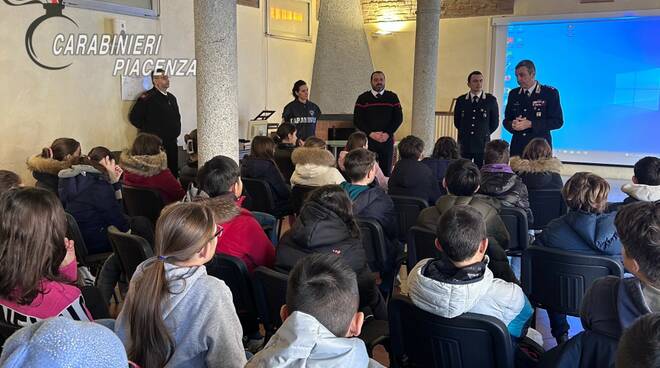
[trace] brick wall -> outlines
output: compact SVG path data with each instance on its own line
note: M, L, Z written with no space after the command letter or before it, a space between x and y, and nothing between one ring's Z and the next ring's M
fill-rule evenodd
M511 14L513 13L514 0L443 0L441 4L442 9L442 13L441 17L446 18L466 17L477 16ZM373 23L381 21L402 21L415 20L416 0L361 0L364 22L367 23Z

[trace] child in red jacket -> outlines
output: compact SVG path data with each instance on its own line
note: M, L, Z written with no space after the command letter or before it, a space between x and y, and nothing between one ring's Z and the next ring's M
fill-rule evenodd
M196 193L188 193L195 197L206 197L209 204L214 210L217 223L223 227L224 231L218 242L216 253L221 253L240 258L251 273L258 266L272 267L275 259L275 248L253 215L247 210L241 207L244 198L240 198L243 188L240 178L240 171L238 166L231 158L223 156L216 156L201 167L198 172L199 189L191 189Z
M165 205L181 200L184 196L185 192L181 185L167 167L167 157L165 153L162 149L162 140L153 134L141 133L136 138L131 149L121 153L120 160L120 165L124 171L123 184L125 185L158 190Z

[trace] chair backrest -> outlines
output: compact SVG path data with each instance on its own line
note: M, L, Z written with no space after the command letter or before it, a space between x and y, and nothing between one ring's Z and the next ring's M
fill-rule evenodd
M294 214L298 215L303 205L309 194L314 190L318 188L318 187L295 184L297 185L293 186L289 200Z
M408 244L408 256L407 260L408 270L411 270L420 260L428 258L438 258L441 252L436 248L435 244L436 234L417 226L413 226L408 233L409 237Z
M399 239L402 243L407 241L407 235L410 228L414 226L421 211L429 206L426 200L420 198L407 196L390 195L391 198L398 216L398 229Z
M85 262L86 257L88 256L88 252L82 234L74 217L69 213L65 212L67 223L67 238L74 241L74 246L77 260L80 264L84 266L88 266Z
M122 188L122 193L124 206L129 216L143 216L149 219L155 225L162 209L163 209L164 203L160 194L157 190L153 189L128 186L124 185Z
M555 312L575 316L579 316L582 299L586 291L596 279L610 275L623 277L623 268L620 263L607 257L587 255L536 246L532 246L525 250L522 259L521 279L523 290L533 305Z
M273 214L275 207L273 196L270 186L266 181L263 180L241 177L245 191L249 194L250 200L250 205L247 209L251 211L258 211Z
M521 251L527 248L529 240L528 235L528 226L526 213L522 208L503 206L500 210L499 214L505 225L509 234L509 239L510 237L508 252Z
M92 316L95 320L112 318L110 314L109 309L107 303L104 299L98 287L89 285L87 286L80 287L81 293L85 301L85 305Z
M234 303L237 313L241 319L251 318L256 322L257 316L256 307L254 301L254 297L250 275L246 266L242 260L236 257L224 254L216 254L211 261L205 264L207 273L208 274L224 281L231 291Z
M361 238L366 254L368 263L372 271L376 271L380 272L387 269L389 263L387 245L382 227L380 225L376 220L368 218L358 218L357 221L360 228Z
M530 227L531 229L538 230L542 229L550 221L567 213L567 207L560 190L529 190L529 199L530 207L534 216L534 222Z
M2 351L2 347L7 339L15 332L22 328L8 323L4 321L0 321L0 354Z
M451 319L440 317L417 308L408 297L397 295L390 300L389 309L391 351L393 359L392 366L402 366L433 368L470 368L474 367L485 368L509 368L514 366L513 357L513 348L510 336L504 323L491 316L467 313Z
M119 257L121 267L129 282L138 265L147 259L153 256L153 252L147 240L139 236L121 232L115 226L110 226L108 229L108 237L113 248L114 253Z
M280 316L280 307L286 303L286 294L288 279L288 275L262 266L256 268L253 274L255 299L260 316L266 329L268 335L272 334L282 323Z

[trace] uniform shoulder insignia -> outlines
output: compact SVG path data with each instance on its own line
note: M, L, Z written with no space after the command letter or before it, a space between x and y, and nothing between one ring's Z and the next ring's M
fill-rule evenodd
M147 92L142 93L139 98L140 99L147 99L149 96L148 90Z

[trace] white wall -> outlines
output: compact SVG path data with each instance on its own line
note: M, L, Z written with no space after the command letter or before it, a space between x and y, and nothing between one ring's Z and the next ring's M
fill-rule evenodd
M314 60L315 46L318 24L316 13L312 14L312 42L307 42L287 40L264 36L265 31L263 9L242 6L238 6L238 64L239 78L239 113L240 129L239 136L247 137L248 122L264 109L277 110L271 120L280 121L283 107L292 100L291 89L294 82L300 79L305 80L312 89L313 85L311 80ZM312 4L313 12L316 8L315 0Z

